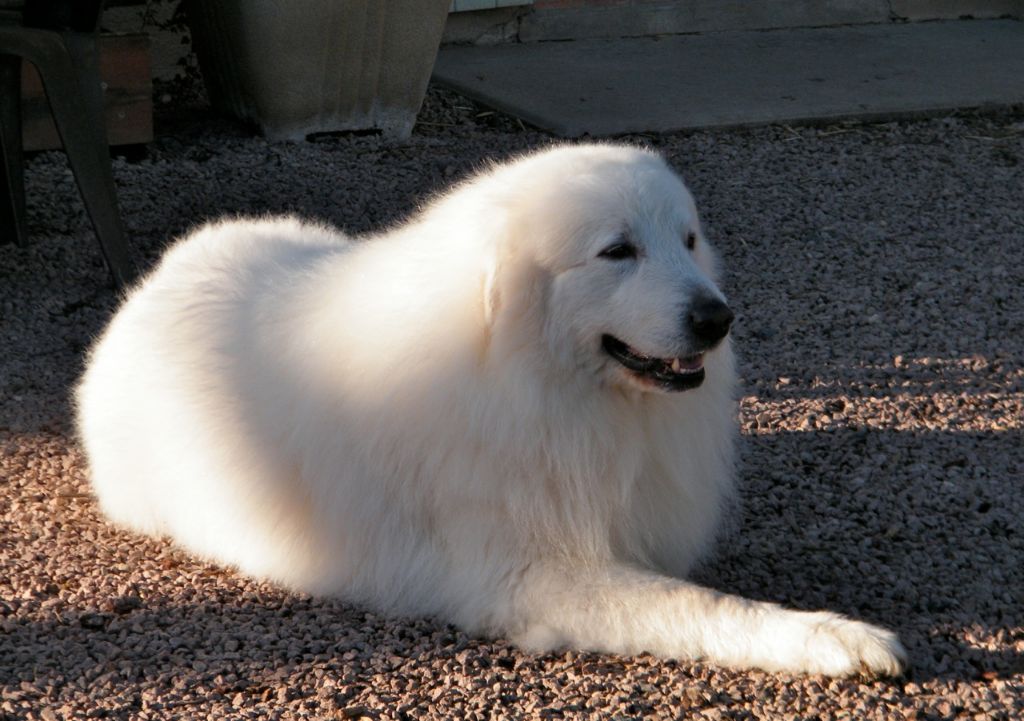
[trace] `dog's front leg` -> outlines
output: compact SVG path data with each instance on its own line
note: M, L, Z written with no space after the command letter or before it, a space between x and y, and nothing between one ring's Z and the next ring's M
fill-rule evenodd
M534 568L525 576L519 599L527 621L514 640L525 647L546 650L562 647L626 654L648 652L665 658L700 659L726 666L843 676L861 671L885 675L898 675L906 662L906 654L893 632L827 612L802 612L712 591L686 582L621 564L599 571L582 573L554 567Z

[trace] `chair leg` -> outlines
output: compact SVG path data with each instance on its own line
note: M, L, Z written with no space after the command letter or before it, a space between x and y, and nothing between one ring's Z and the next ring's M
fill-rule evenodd
M21 58L13 55L0 55L0 243L12 240L19 245L25 245L27 241L25 222L25 193L24 188L20 90Z
M98 50L95 35L69 32L61 34L67 53L48 53L47 61L38 66L55 122L80 191L116 286L124 287L134 279L136 271L130 256L117 205L116 191L106 138L103 101L98 64Z

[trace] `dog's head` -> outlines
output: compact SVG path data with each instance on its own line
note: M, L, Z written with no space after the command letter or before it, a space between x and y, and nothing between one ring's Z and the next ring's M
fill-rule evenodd
M540 333L550 362L577 370L583 368L600 380L645 391L676 392L698 387L705 379L705 362L726 340L734 315L714 281L716 258L702 231L694 201L684 184L657 154L630 147L605 145L556 148L519 161L505 177L507 229L493 276L487 285L487 305L496 330L495 340L525 347Z

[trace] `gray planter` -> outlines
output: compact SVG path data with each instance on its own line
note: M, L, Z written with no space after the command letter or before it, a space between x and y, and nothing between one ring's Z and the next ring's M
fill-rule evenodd
M259 125L268 139L301 140L311 133L350 130L377 129L397 140L409 136L422 102L441 39L450 0L186 0L193 43L213 106Z

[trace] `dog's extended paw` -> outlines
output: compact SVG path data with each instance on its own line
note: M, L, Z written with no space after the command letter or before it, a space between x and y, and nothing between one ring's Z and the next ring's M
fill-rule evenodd
M899 676L907 666L907 654L896 635L890 631L865 623L829 613L811 614L816 617L807 635L804 660L806 665L803 671L834 676L847 676L859 673L882 676Z

